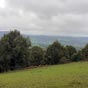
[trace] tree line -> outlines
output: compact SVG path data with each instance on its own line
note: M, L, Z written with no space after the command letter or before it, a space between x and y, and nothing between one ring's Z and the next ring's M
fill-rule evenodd
M72 62L83 61L88 60L88 44L82 49L78 51L77 51L75 47L71 46L64 46L62 45L57 41L54 42L46 48L45 49L38 46L32 46L30 39L30 38L22 36L19 31L15 30L14 31L10 31L9 33L4 35L0 40L0 72L5 72L13 70L20 69L31 66L48 65L52 65L68 63Z

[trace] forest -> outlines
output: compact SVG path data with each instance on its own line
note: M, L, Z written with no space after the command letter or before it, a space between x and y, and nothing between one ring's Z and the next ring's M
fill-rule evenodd
M53 65L62 64L74 62L83 61L87 61L88 59L88 44L83 48L79 50L76 50L76 48L72 46L68 45L64 46L58 41L56 40L46 48L44 48L37 46L33 46L31 43L31 41L29 37L24 37L19 31L15 30L14 31L10 31L7 35L6 33L2 38L1 36L0 43L0 72L4 72L20 69L26 68L27 67L36 66Z

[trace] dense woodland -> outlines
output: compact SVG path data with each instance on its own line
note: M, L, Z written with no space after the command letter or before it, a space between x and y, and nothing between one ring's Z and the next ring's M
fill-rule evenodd
M88 44L82 49L78 51L77 49L76 51L76 48L72 46L67 46L69 45L65 46L61 45L58 41L52 42L54 43L50 45L46 48L42 48L38 46L33 46L32 47L30 38L25 37L21 35L19 31L15 30L14 31L10 31L9 33L4 35L0 40L0 72L4 72L13 70L20 69L27 67L33 66L50 65L62 64L67 63L80 61L84 61L88 60Z

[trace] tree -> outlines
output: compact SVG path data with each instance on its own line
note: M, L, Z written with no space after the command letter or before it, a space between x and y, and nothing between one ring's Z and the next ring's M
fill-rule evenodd
M58 64L60 59L64 56L64 49L62 45L57 41L55 41L52 45L48 46L47 50L46 51L47 64Z
M69 63L70 61L67 57L63 56L60 60L59 63L62 64Z
M82 54L84 55L85 60L88 60L88 43L82 50Z
M37 46L36 46L32 47L32 48L30 52L30 64L33 66L37 66L41 65L44 57L44 53L43 49Z
M75 62L84 60L84 57L81 51L77 51L79 52L73 54L72 57L72 61L74 61Z
M7 34L2 37L0 41L0 66L1 64L0 69L2 70L3 69L5 71L12 70L25 67L28 66L29 52L29 48L31 45L31 43L29 39L22 36L19 31L15 30L13 31L9 31L11 32Z
M76 53L77 52L75 48L72 46L66 46L65 49L65 54L67 58L71 60L72 59L72 55Z

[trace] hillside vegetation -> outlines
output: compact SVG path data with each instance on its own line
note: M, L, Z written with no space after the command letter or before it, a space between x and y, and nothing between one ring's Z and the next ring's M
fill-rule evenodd
M33 66L48 65L55 65L68 63L81 61L85 61L87 60L88 62L88 44L78 51L75 47L67 45L68 46L64 46L58 41L57 40L51 44L46 48L44 48L37 46L33 46L31 43L31 42L30 38L24 37L19 31L15 30L14 31L10 31L9 33L4 35L0 40L0 72L5 72L13 70L23 69L24 68Z
M0 88L88 88L88 62L79 62L77 63L73 63L61 65L57 65L45 67L36 68L32 69L28 69L20 71L15 71L7 73L1 74L0 75Z

